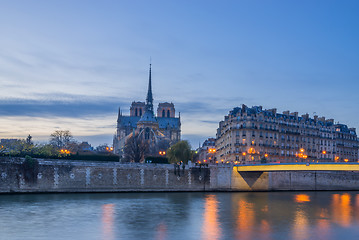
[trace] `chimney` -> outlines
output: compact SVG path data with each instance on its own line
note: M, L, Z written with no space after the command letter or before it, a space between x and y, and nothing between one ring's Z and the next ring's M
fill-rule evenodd
M307 113L303 115L302 114L302 118L306 120L310 119L309 118L309 114Z

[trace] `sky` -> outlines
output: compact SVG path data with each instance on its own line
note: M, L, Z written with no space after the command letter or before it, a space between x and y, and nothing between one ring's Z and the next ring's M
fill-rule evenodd
M259 105L266 109L277 108L279 112L287 110L306 114L323 116L359 129L358 89L359 85L359 1L304 0L300 1L272 0L214 1L210 0L184 1L153 0L149 1L123 0L119 1L65 0L58 1L38 0L0 0L0 138L24 138L31 133L35 142L48 141L50 134L56 130L70 130L77 141L87 141L94 146L106 143L111 145L116 128L118 108L122 109L124 115L128 114L131 101L145 101L147 90L150 58L152 65L152 83L155 107L161 102L174 102L177 114L181 113L182 139L187 140L195 147L209 137L215 137L218 124L231 109L242 104L249 106Z

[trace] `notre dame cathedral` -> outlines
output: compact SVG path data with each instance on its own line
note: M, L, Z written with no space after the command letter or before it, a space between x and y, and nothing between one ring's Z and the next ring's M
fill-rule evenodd
M164 103L159 103L157 109L157 117L154 113L151 77L151 66L150 64L149 75L149 81L146 102L132 102L130 109L130 116L122 115L122 111L119 109L116 134L113 141L114 153L122 157L124 156L124 147L127 140L131 137L137 135L149 142L152 149L158 149L160 143L166 142L170 145L172 145L180 140L181 134L181 128L180 115L176 118L174 104L166 102Z

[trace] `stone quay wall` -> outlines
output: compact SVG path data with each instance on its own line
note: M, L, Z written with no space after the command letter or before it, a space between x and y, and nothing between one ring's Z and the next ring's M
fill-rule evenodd
M22 167L22 159L1 159L0 164L0 193L21 193L44 192L105 192L158 191L289 191L312 190L359 190L359 172L337 171L332 172L308 171L291 172L287 171L277 172L244 172L238 173L231 165L222 165L206 167L198 167L175 169L174 165L168 164L128 164L93 162L49 160L39 160L39 168L30 177Z

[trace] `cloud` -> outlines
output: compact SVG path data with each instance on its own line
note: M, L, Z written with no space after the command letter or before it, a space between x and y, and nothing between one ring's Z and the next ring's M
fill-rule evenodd
M0 116L18 116L41 117L66 117L77 118L89 116L102 115L116 115L118 111L118 107L128 105L125 101L114 98L104 98L94 97L90 99L82 99L77 96L73 96L69 95L62 100L36 100L16 99L0 100Z

